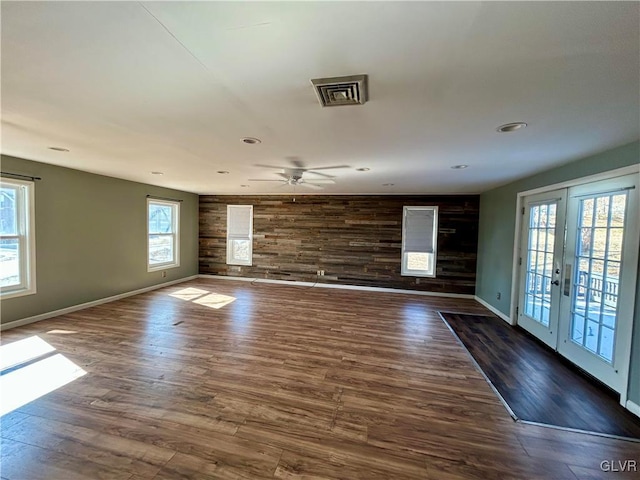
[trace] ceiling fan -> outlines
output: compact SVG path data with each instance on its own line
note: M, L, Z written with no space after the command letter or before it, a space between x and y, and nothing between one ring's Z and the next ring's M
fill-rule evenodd
M296 186L301 186L316 189L322 189L324 184L335 184L334 177L317 171L333 169L350 168L350 166L345 165L311 168L306 168L303 162L298 157L287 157L292 166L275 166L271 165L257 164L258 167L270 168L282 170L276 174L282 178L278 179L249 179L249 181L281 182L281 186L289 185ZM318 177L324 178L307 178L303 178L305 173Z

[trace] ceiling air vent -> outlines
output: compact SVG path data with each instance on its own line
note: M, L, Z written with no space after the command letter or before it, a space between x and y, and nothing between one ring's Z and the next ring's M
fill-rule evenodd
M314 79L311 80L319 100L323 107L365 104L367 100L367 75L355 75L342 77Z

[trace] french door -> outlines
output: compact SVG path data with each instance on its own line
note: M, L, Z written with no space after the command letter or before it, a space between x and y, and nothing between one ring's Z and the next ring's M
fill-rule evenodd
M618 392L625 392L629 365L638 257L638 175L629 175L537 195L525 198L525 209L521 240L521 254L522 260L518 314L518 323L527 330L574 363Z
M560 284L563 250L566 207L566 190L562 189L527 197L525 201L522 240L523 251L520 257L521 272L520 281L520 298L518 323L553 349L557 348L560 295Z

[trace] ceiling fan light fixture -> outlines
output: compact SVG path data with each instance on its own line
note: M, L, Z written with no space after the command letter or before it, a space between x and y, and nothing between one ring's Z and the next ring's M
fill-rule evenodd
M353 167L348 165L340 165L313 167L307 168L302 160L297 157L287 157L292 166L281 166L262 164L254 164L259 167L281 170L276 174L281 179L248 179L248 181L273 182L279 182L281 186L290 185L294 187L299 186L317 189L322 189L324 185L331 184L335 184L335 176L330 175L320 172L324 170L341 169L353 169Z
M510 123L499 126L496 130L499 133L510 133L527 127L528 125L527 123L523 122L512 122L514 123Z

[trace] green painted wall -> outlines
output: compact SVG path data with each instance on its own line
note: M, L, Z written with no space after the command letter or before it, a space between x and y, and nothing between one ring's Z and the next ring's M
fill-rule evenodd
M533 189L640 163L640 142L636 142L576 161L561 166L483 193L480 199L480 211L476 295L508 316L510 308L511 279L513 266L512 261L514 238L517 193ZM629 399L640 405L640 300L640 278L639 278L636 295L635 322L635 331L632 355ZM495 295L501 292L501 299L497 300Z
M42 177L35 187L36 272L37 294L3 300L1 304L1 322L5 323L193 275L198 274L198 195L118 179L2 155L2 171ZM167 278L161 278L161 272L147 272L146 253L146 194L182 199L180 215L180 267L167 269Z

